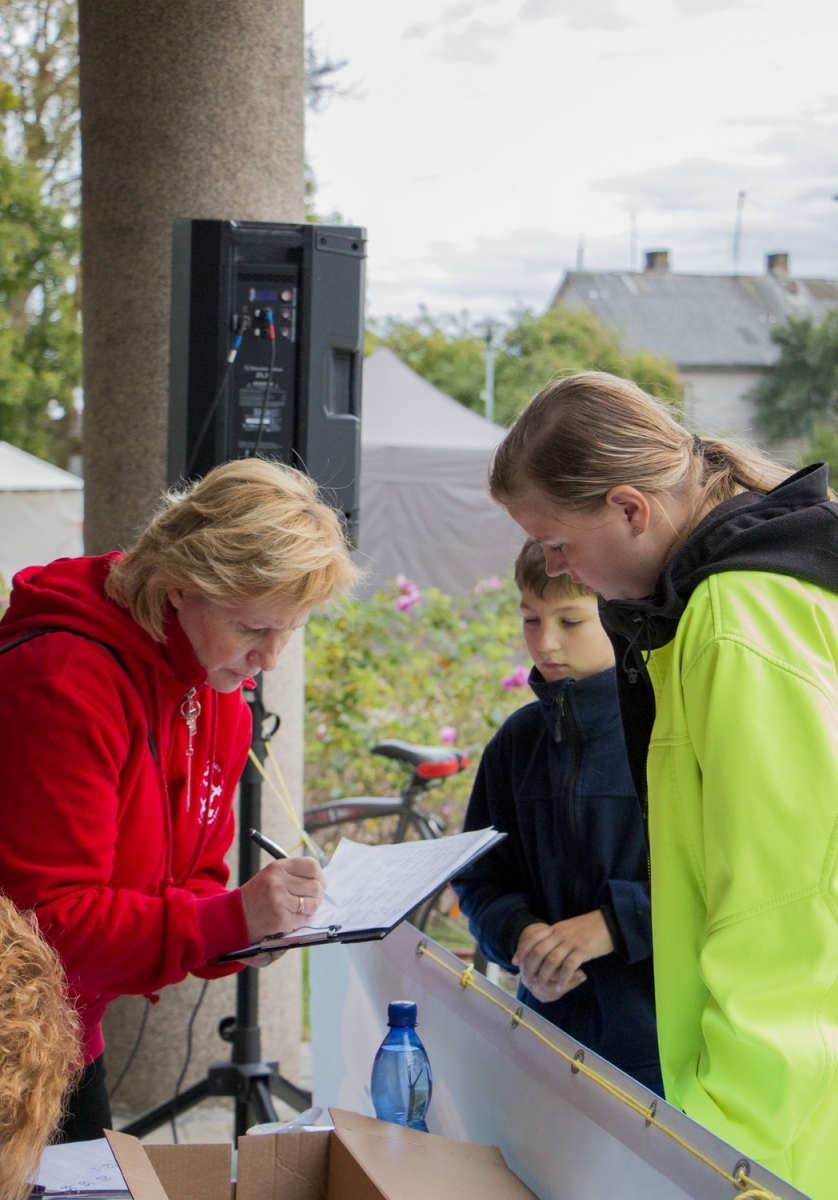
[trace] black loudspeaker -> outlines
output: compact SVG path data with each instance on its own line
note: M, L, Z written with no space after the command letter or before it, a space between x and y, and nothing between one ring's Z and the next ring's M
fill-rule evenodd
M301 467L322 487L325 498L344 514L350 539L356 543L358 527L365 231L357 227L183 219L174 221L173 242L168 477L170 484L201 476L218 463L256 454Z

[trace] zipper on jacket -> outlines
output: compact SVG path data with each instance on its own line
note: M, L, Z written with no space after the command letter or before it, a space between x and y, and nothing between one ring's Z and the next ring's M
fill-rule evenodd
M554 740L557 744L562 742L563 738L563 725L565 714L565 692L563 688L559 696L557 707L557 713L554 731Z
M567 687L560 692L557 731L561 722L566 741L570 744L572 755L572 765L565 796L566 818L573 854L574 863L572 889L574 915L578 915L580 906L579 885L580 868L579 870L580 856L578 852L578 829L575 806L575 792L582 754L582 743L569 705L566 700Z
M187 765L186 811L190 812L192 784L192 762L194 755L194 747L193 743L197 728L197 720L201 712L201 704L196 698L196 688L191 688L180 707L180 714L186 723L188 737L186 753Z
M648 784L646 771L648 763L648 748L647 744L643 776L643 785L638 798L641 811L643 830L646 848L647 872L647 880L651 887L651 866L648 812ZM643 656L642 652L634 651L635 661L639 663L639 667L634 669L634 678L629 677L631 683L636 683L639 678L652 698L652 703L655 703L654 690L648 668L648 661Z

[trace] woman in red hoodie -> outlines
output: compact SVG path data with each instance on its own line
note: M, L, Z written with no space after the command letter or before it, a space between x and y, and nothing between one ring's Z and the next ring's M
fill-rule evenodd
M60 560L16 575L8 611L0 625L0 748L5 794L0 810L0 887L20 908L35 910L40 926L60 955L84 1025L86 1071L70 1105L68 1140L99 1136L109 1117L102 1062L101 1019L110 1000L122 994L149 994L190 974L212 979L236 969L215 964L217 956L281 929L304 926L323 898L322 874L314 859L298 858L271 863L240 889L228 890L224 856L233 838L233 795L250 745L251 717L240 692L243 681L275 666L279 654L310 611L355 578L337 515L319 500L315 485L298 471L257 459L226 463L169 500L126 554Z

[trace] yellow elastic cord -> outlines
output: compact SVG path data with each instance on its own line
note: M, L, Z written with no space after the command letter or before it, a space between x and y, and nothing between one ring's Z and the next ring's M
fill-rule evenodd
M277 760L270 744L266 740L265 744L267 755L272 764L283 789L281 793L266 771L263 764L253 750L249 749L249 757L290 819L302 841L319 860L320 852L306 832L293 804Z
M426 957L457 978L462 989L471 989L512 1018L513 1024L526 1029L549 1049L570 1064L573 1070L585 1075L619 1101L642 1117L647 1125L653 1125L689 1153L710 1168L739 1191L739 1200L779 1200L775 1193L770 1192L740 1172L733 1176L655 1117L653 1108L649 1108L618 1086L600 1075L582 1060L574 1058L554 1044L514 1010L480 986L476 981L473 965L469 965L465 970L453 967L428 949L425 943L419 943L417 953Z

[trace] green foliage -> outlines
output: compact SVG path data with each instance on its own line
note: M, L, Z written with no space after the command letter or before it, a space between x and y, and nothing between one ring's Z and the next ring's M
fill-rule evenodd
M82 379L79 298L79 142L77 8L75 0L0 0L0 108L6 115L6 143L13 158L0 157L0 437L64 467L81 445L72 392Z
M526 311L509 332L496 365L496 420L506 424L553 377L585 370L600 370L634 380L652 394L682 406L683 394L676 368L671 364L655 357L647 351L627 355L620 348L616 333L602 326L595 315L588 310L553 307L540 317Z
M803 463L826 462L830 469L830 478L833 488L838 480L838 429L835 425L818 423L814 426L813 435L803 455Z
M36 455L56 458L56 428L61 422L49 420L48 407L72 414L72 390L80 383L80 333L73 286L78 259L78 225L68 223L62 210L41 200L41 174L29 163L16 164L0 156L0 437Z
M838 309L832 309L819 324L812 316L792 317L782 325L775 326L771 333L772 341L780 347L780 356L770 375L751 391L757 410L757 425L770 440L777 440L812 433L817 423L835 421L838 417Z
M462 819L476 764L483 747L509 713L532 698L528 688L505 691L500 684L512 666L526 662L521 635L518 592L510 577L499 586L456 599L429 588L409 611L398 611L399 590L383 591L366 601L350 600L332 611L311 617L306 634L306 797L308 806L352 795L397 794L404 779L404 769L368 751L383 738L399 738L421 744L438 744L443 726L456 728L456 746L471 755L470 770L443 782L430 804L455 826Z
M495 365L495 420L506 425L546 383L557 375L592 369L601 370L635 380L651 394L669 400L680 410L684 393L675 366L644 351L627 355L620 349L616 333L604 328L592 312L556 307L539 317L531 312L521 314L499 345ZM485 370L483 331L466 316L434 318L423 310L415 323L387 319L373 324L367 343L367 353L382 345L393 349L403 361L434 386L470 408L482 413Z
M31 162L41 173L44 196L66 208L77 209L79 173L78 24L76 0L0 0L0 76L7 99L5 110L10 112L9 131L17 148L16 159Z

